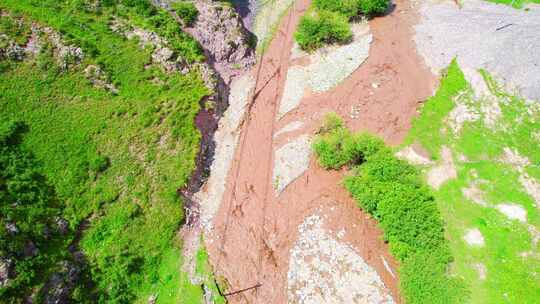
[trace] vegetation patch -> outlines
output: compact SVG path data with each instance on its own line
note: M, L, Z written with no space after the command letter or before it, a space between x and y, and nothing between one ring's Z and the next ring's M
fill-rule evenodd
M446 233L455 260L450 273L463 279L470 289L470 303L535 303L540 296L538 272L540 268L538 240L540 223L539 213L534 198L527 190L523 183L524 176L538 183L540 176L538 168L540 161L540 138L534 134L540 134L540 110L538 105L506 92L490 76L486 71L480 71L490 90L489 95L477 98L455 60L444 73L438 93L424 104L420 115L414 122L406 144L420 143L437 161L443 146L451 150L458 177L448 181L434 192L435 201L446 223ZM479 114L479 119L465 122L457 134L450 127L448 118L459 102ZM481 247L472 247L467 242L467 234L471 231L479 231L485 244ZM500 114L493 125L492 111L495 102L500 110ZM519 212L519 216L509 216L507 209L508 205ZM431 166L422 166L422 170L427 171Z
M36 192L35 205L23 203L20 217L4 205L1 210L2 230L6 221L13 217L25 232L16 237L33 241L40 253L39 260L15 264L16 289L2 287L0 302L20 302L36 287L42 287L48 276L57 269L57 261L69 258L68 246L78 230L82 236L76 247L84 253L92 284L82 286L71 294L71 302L133 303L147 301L149 296L171 284L170 278L185 278L173 260L180 256L180 248L173 240L183 219L182 201L177 194L177 189L185 186L195 165L195 159L199 149L200 135L193 122L201 99L210 93L195 69L187 74L167 73L152 63L152 48L141 49L137 41L129 40L109 28L118 15L131 24L154 32L167 39L174 51L189 63L204 60L199 44L182 31L171 16L151 5L150 1L117 0L99 1L33 1L5 0L0 5L0 9L28 25L34 22L58 32L67 43L80 47L86 56L80 62L63 67L59 66L50 47L44 46L40 53L23 61L0 60L0 122L24 123L25 131L15 151L1 155L20 163L14 167L26 176L0 177L0 188L11 180L32 185ZM51 225L49 218L57 215L68 221L69 234L62 236L52 233L50 242L44 242L36 234L38 230ZM114 93L92 85L85 75L84 68L91 65L99 67L118 90ZM21 22L2 22L1 29L11 35L22 35L16 43L25 44L30 33ZM21 241L0 249L2 257L20 249ZM16 267L35 267L35 271L22 271ZM181 280L184 289L192 288L189 281ZM10 190L4 194L15 199L18 195ZM34 227L29 227L25 219L35 219ZM166 297L156 302L167 303ZM10 204L11 198L1 202Z
M339 117L330 115L315 141L313 147L321 165L328 169L339 169L345 165L351 168L350 174L344 179L344 185L358 203L359 207L377 219L384 232L384 238L390 245L391 253L401 262L400 275L402 293L408 303L461 303L468 295L461 278L448 275L449 263L453 260L444 233L444 225L432 193L422 180L418 171L412 166L394 156L392 150L386 147L382 140L365 133L351 133L343 124Z
M337 0L315 0L312 7L301 19L295 34L295 38L302 50L313 51L328 44L341 43L346 43L350 41L352 37L352 33L348 22L361 16L365 16L369 17L383 14L387 9L390 4L390 0L347 0L343 1Z

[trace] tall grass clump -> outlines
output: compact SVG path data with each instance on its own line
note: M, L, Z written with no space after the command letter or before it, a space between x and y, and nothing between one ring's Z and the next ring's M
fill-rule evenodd
M462 281L447 274L448 266L452 259L448 243L444 234L444 224L432 194L414 167L394 156L391 149L387 147L381 139L365 133L352 133L334 116L330 116L314 142L313 148L322 167L329 169L339 169L345 166L350 167L350 174L344 180L344 185L362 209L376 218L384 232L384 240L389 243L391 253L401 264L400 273L401 291L408 303L461 303L467 294Z

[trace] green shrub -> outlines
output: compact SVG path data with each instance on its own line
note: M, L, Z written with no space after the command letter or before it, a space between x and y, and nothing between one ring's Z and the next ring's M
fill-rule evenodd
M361 208L376 218L384 232L384 238L390 245L390 251L401 263L401 288L407 303L460 303L468 295L461 279L452 278L447 275L448 263L452 260L448 243L444 236L444 224L432 194L428 187L424 185L416 168L403 161L396 158L380 139L364 133L352 134L335 116L331 116L316 139L313 147L320 163L324 168L338 169L345 165L355 166L351 175L345 178L344 183L345 187L351 194Z
M385 13L388 8L390 4L390 0L361 0L360 3L360 8L362 13L369 16L378 15Z
M382 150L387 150L383 141L370 135L361 133L357 134L352 134L348 129L344 127L342 120L336 114L329 114L326 118L323 126L320 131L323 136L316 137L313 147L317 155L322 166L327 169L338 169L345 165L352 165L362 162L366 157L370 157Z
M360 13L360 0L314 0L313 4L314 4L315 8L322 12L324 10L339 13L349 18L356 16Z
M313 14L309 14L302 17L296 33L295 34L295 39L303 50L311 51L321 47L325 44L340 43L344 43L348 41L352 38L352 33L349 27L347 18L339 14L327 11L323 11Z
M177 2L179 3L174 3L172 4L172 8L176 11L177 15L181 18L186 26L191 26L196 20L198 15L198 11L193 3L189 2Z

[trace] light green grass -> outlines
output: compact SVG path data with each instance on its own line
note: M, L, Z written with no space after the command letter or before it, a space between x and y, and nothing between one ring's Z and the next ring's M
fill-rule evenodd
M449 68L436 95L427 101L422 110L419 118L415 120L407 143L420 142L436 159L443 144L452 150L458 178L448 182L435 192L436 201L446 222L447 234L455 261L451 272L465 280L471 292L470 303L537 303L540 296L540 262L539 258L519 256L525 252L540 253L539 248L532 245L532 240L527 225L540 227L540 216L533 200L525 191L519 180L519 172L511 165L501 162L503 148L508 147L513 149L530 160L532 165L525 169L533 176L539 177L537 167L540 161L540 141L530 134L540 131L540 115L538 110L527 113L533 107L518 97L503 92L485 71L481 71L499 104L502 114L494 127L485 126L483 113L480 120L473 122L466 122L459 134L455 136L446 122L448 114L456 105L454 98L459 94L464 94L463 102L480 113L481 104L487 101L474 99L472 92L455 60ZM493 207L501 203L511 203L520 205L527 211L528 223L524 224L517 221L511 221ZM466 199L461 190L475 181L484 193L484 199L489 206L484 207ZM464 234L470 228L478 228L484 236L485 246L481 248L471 248L463 239ZM487 277L485 281L480 280L478 272L472 266L477 263L483 263L487 269ZM467 161L460 161L459 155L466 157Z
M531 4L536 4L540 3L540 0L487 0L487 1L495 3L502 4L514 7L514 8L519 9L523 8L526 4L533 3Z

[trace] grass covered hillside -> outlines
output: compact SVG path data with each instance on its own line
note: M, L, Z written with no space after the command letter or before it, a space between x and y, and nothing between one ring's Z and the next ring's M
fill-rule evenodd
M10 149L15 162L27 162L16 155L28 155L36 174L24 179L36 179L44 201L55 201L54 209L38 211L68 221L67 230L54 245L60 257L50 256L51 244L34 239L35 229L55 229L55 223L44 223L29 230L23 227L36 224L30 217L8 213L10 200L1 200L2 229L7 223L15 225L20 232L9 232L25 244L31 242L37 249L36 254L27 254L0 241L0 259L8 259L9 278L0 286L0 302L21 303L25 297L37 297L36 290L44 294L52 278L46 274L62 272L61 261L83 259L88 268L76 276L81 280L85 274L87 283L73 287L70 297L74 303L92 302L121 303L146 302L150 295L156 296L158 302L167 302L165 298L179 298L180 292L200 293L200 286L191 286L178 266L181 242L175 235L183 218L181 201L176 190L186 185L194 166L199 147L200 135L194 124L194 117L199 111L201 99L210 93L193 64L204 59L200 47L193 39L182 32L178 24L164 11L157 10L148 1L128 0L88 1L24 0L5 0L0 3L0 101L0 124L4 131L17 126L19 142L14 149L3 139L1 149ZM40 276L19 282L24 270L18 266L19 261L25 261L43 271ZM11 181L3 175L0 179L1 196L17 197L18 190L4 192L4 183ZM159 51L170 52L167 56L158 56ZM154 31L159 37L145 35ZM158 294L166 286L166 293Z
M449 269L451 274L464 280L468 286L471 294L469 303L537 303L540 296L540 247L540 167L540 108L537 103L525 100L504 90L484 71L480 71L487 87L483 94L475 94L474 90L467 82L457 63L453 62L447 70L436 95L427 101L413 125L408 141L410 145L423 147L423 154L429 157L418 164L424 172L427 180L434 188L435 200L446 223L446 232L455 261Z

